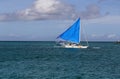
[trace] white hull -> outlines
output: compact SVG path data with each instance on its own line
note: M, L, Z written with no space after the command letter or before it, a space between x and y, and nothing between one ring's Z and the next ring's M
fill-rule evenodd
M88 46L76 45L65 45L62 47L69 48L88 48Z

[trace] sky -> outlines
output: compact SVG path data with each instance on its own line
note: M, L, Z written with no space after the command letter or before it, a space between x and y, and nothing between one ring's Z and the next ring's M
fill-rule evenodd
M81 25L83 29L84 28L86 36L87 36L87 40L92 41L115 41L120 40L120 0L0 0L0 41L52 41L56 40L56 37L66 30L69 27L80 17L81 21ZM84 37L81 39L84 40Z

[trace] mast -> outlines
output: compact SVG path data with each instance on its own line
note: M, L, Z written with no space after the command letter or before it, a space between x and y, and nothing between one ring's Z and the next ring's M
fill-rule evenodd
M81 35L82 31L81 33L82 29L82 25L80 20L80 33L79 31L80 35L79 33L80 38L80 42L81 42L82 34Z

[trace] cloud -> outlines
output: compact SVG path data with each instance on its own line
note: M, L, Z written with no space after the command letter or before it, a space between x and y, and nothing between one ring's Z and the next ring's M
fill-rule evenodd
M107 1L107 2L114 1L118 1L116 2L120 1L120 0L98 0L98 4L99 3Z
M0 21L11 21L18 20L19 19L19 15L16 13L7 13L3 14L0 14Z
M113 16L107 15L109 16L105 16L98 18L96 18L88 20L84 20L84 23L90 24L92 23L96 24L95 23L99 24L97 23L102 24L120 24L119 20L120 22L120 16L116 15L118 16Z
M100 17L101 16L100 12L100 8L96 5L95 4L91 4L86 7L86 11L83 11L79 13L79 16L84 19L88 19Z
M109 41L107 40L112 41L116 41L114 40L119 39L119 35L115 34L100 34L102 35L98 34L91 34L93 35L89 35L88 40L93 41L93 40L96 41Z
M63 3L58 0L36 0L33 5L29 8L20 12L21 15L25 16L21 18L26 19L24 17L27 17L29 19L37 19L35 20L44 19L62 19L60 18L64 19L73 18L75 17L75 10L72 5L67 4Z
M59 0L36 0L32 5L24 10L15 12L13 13L0 14L0 21L7 21L22 20L39 20L58 19L56 20L61 19L74 19L78 17L82 18L83 19L88 19L100 17L103 16L100 13L100 9L97 5L93 4L91 4L87 6L85 11L79 12L76 11L73 5L72 5L65 3L64 3Z
M107 0L105 0L98 0L98 2L103 2Z
M107 38L115 38L116 36L116 34L111 34L107 36L109 37Z
M22 20L34 20L49 19L67 19L74 18L75 16L75 10L72 5L67 4L63 3L58 0L36 0L31 7L28 8L24 10L16 12L17 13L9 14L2 14L0 15L0 19L1 21L8 20L15 20L13 19Z

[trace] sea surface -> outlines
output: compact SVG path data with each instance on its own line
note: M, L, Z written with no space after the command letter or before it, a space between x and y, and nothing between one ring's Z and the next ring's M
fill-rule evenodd
M86 49L75 49L63 48L57 47L55 42L49 42L51 41L45 42L35 42L29 41L25 42L15 41L9 41L3 42L5 41L1 41L0 44L0 79L120 79L120 44L116 44L112 42L89 42L89 45L90 47Z

